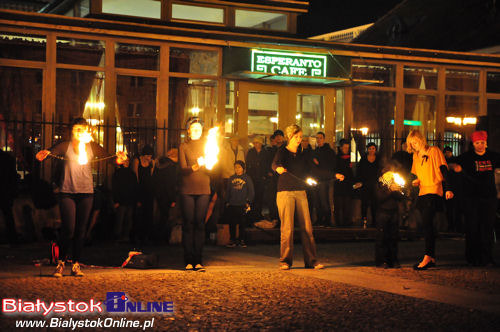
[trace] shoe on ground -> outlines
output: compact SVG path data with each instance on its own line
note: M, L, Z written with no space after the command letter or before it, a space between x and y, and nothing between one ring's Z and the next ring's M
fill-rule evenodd
M206 270L204 266L200 264L196 264L195 269L196 271L201 272L205 272Z
M234 248L236 245L237 244L233 241L231 241L225 246L228 248Z
M195 269L194 268L192 264L188 264L185 266L185 270L187 271L191 271Z
M282 263L280 266L280 270L290 270L290 265L286 263Z
M247 246L245 242L245 240L244 242L243 240L239 242L239 246L243 248L247 248Z
M56 268L53 274L52 273L53 277L60 278L63 276L63 272L65 265L64 261L58 260L58 263Z
M319 270L324 269L324 265L323 265L319 263L318 263L314 265L314 269L317 270Z
M78 262L76 262L72 264L71 273L72 276L79 277L83 277L84 275L81 270L80 266Z

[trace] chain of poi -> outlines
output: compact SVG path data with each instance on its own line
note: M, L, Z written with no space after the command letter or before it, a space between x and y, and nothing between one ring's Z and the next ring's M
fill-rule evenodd
M114 158L119 157L116 155L112 155L110 156L99 158L95 158L87 162L90 162L88 163L98 162ZM67 161L69 161L69 159L63 156L56 155L50 154L47 156L56 159Z

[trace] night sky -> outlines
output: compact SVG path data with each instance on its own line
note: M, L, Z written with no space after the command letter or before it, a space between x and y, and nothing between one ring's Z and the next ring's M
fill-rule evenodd
M310 0L309 13L299 17L298 22L298 33L300 36L307 37L349 28L375 22L403 0Z

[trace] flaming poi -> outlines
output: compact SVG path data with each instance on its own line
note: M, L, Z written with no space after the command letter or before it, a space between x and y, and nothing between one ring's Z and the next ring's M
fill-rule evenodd
M209 129L205 146L204 153L205 153L204 157L199 157L197 161L200 166L205 165L206 169L210 170L217 164L218 160L218 155L220 150L218 144L218 138L219 132L218 134L219 127L214 127Z
M315 186L317 185L317 181L314 179L309 177L309 178L306 179L306 183L311 186Z
M79 149L78 158L78 162L80 165L84 165L88 163L88 158L86 150L86 144L92 141L92 137L90 132L86 131L82 133L78 136L79 142L78 151Z
M404 178L398 173L390 171L386 171L379 179L381 183L389 188L390 186L394 184L398 185L401 189L405 186L406 182Z

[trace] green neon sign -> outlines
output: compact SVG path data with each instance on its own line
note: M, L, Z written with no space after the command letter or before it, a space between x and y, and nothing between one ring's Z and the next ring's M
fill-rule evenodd
M327 55L320 55L296 53L271 51L252 50L251 72L258 72L281 75L307 76L326 77L327 59Z
M403 122L404 125L411 126L422 126L422 122L421 121L413 120L406 120L406 118ZM394 120L391 120L391 125L394 125Z

